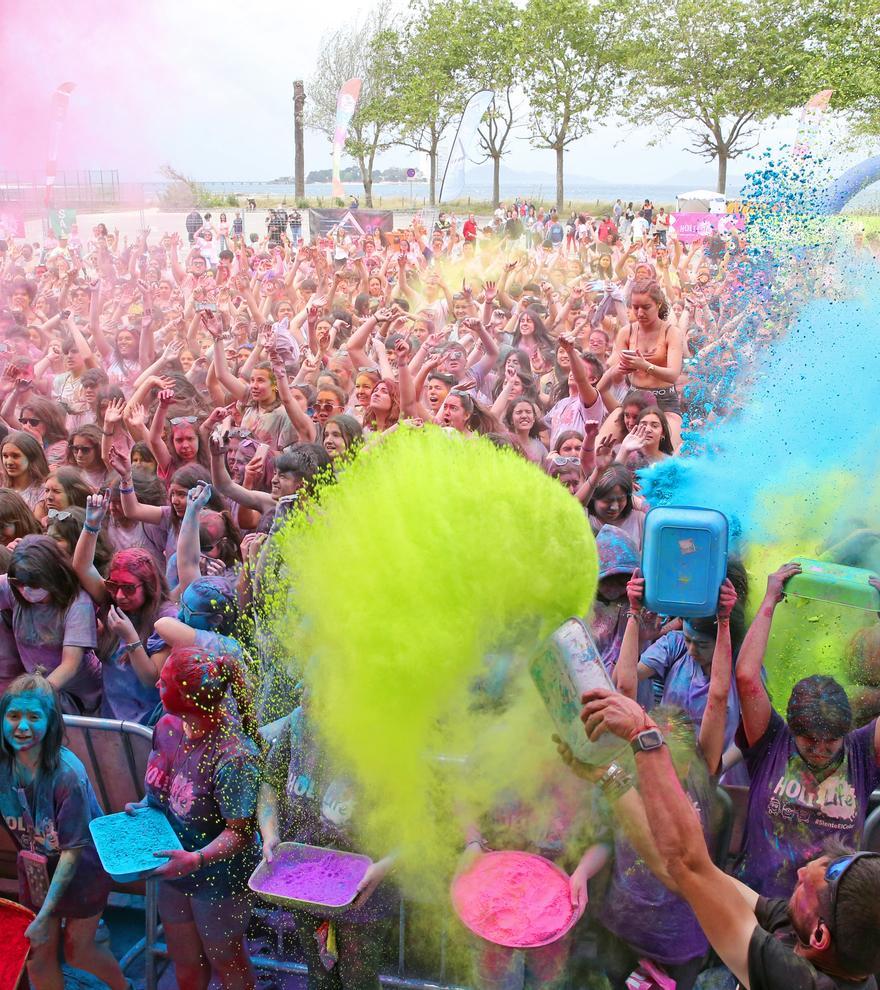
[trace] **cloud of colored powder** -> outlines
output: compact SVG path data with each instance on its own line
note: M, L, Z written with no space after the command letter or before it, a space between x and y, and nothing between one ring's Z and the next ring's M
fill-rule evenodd
M582 508L562 486L510 451L498 450L483 438L467 439L429 428L400 432L359 457L322 496L321 510L282 533L281 546L291 586L279 590L279 613L288 594L292 607L279 617L279 635L305 667L311 708L324 740L341 769L356 779L361 792L359 817L366 850L378 855L393 847L401 851L403 879L419 890L444 879L464 841L463 822L476 819L511 788L526 803L561 767L550 739L552 724L521 662L566 616L586 614L595 593L597 566L594 542Z

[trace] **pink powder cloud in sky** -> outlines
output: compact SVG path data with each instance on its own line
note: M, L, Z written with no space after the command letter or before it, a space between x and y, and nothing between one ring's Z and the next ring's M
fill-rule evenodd
M151 160L150 172L155 166L155 122L160 113L172 112L175 105L169 98L173 67L161 43L162 30L157 5L103 0L27 0L0 0L0 64L3 68L0 89L0 170L28 174L44 175L50 142L53 92L64 81L75 84L59 146L58 170L112 168L142 178L145 155Z

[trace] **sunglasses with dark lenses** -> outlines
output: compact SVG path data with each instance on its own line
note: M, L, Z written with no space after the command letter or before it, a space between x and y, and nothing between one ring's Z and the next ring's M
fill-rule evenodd
M71 448L74 453L79 454L84 454L97 449L95 446L89 445L75 445L71 444Z
M32 417L20 417L19 420L22 424L34 427L41 425L42 421L39 419Z
M316 411L326 412L330 412L339 405L335 402L327 401L322 401L320 402L316 402L314 407Z
M830 897L832 936L836 931L837 916L836 918L838 891L840 883L854 862L861 858L880 858L880 853L874 852L858 852L835 860L828 865L825 872L825 879L830 889Z
M48 512L48 519L55 521L64 521L72 516L72 511L51 509Z
M143 585L116 581L108 579L104 581L105 587L110 594L113 595L120 591L127 596L131 596Z

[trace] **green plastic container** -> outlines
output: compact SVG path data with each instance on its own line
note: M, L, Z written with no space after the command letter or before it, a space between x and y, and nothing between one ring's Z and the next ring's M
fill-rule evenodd
M873 574L870 570L840 565L832 562L796 557L791 562L801 564L802 572L789 579L785 586L785 594L864 610L880 611L880 593L867 582Z

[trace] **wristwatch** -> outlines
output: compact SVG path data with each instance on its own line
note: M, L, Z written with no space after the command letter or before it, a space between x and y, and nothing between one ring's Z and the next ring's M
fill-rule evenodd
M637 734L631 742L631 748L634 753L643 752L649 752L660 748L665 742L663 735L658 728L654 727L645 730Z

